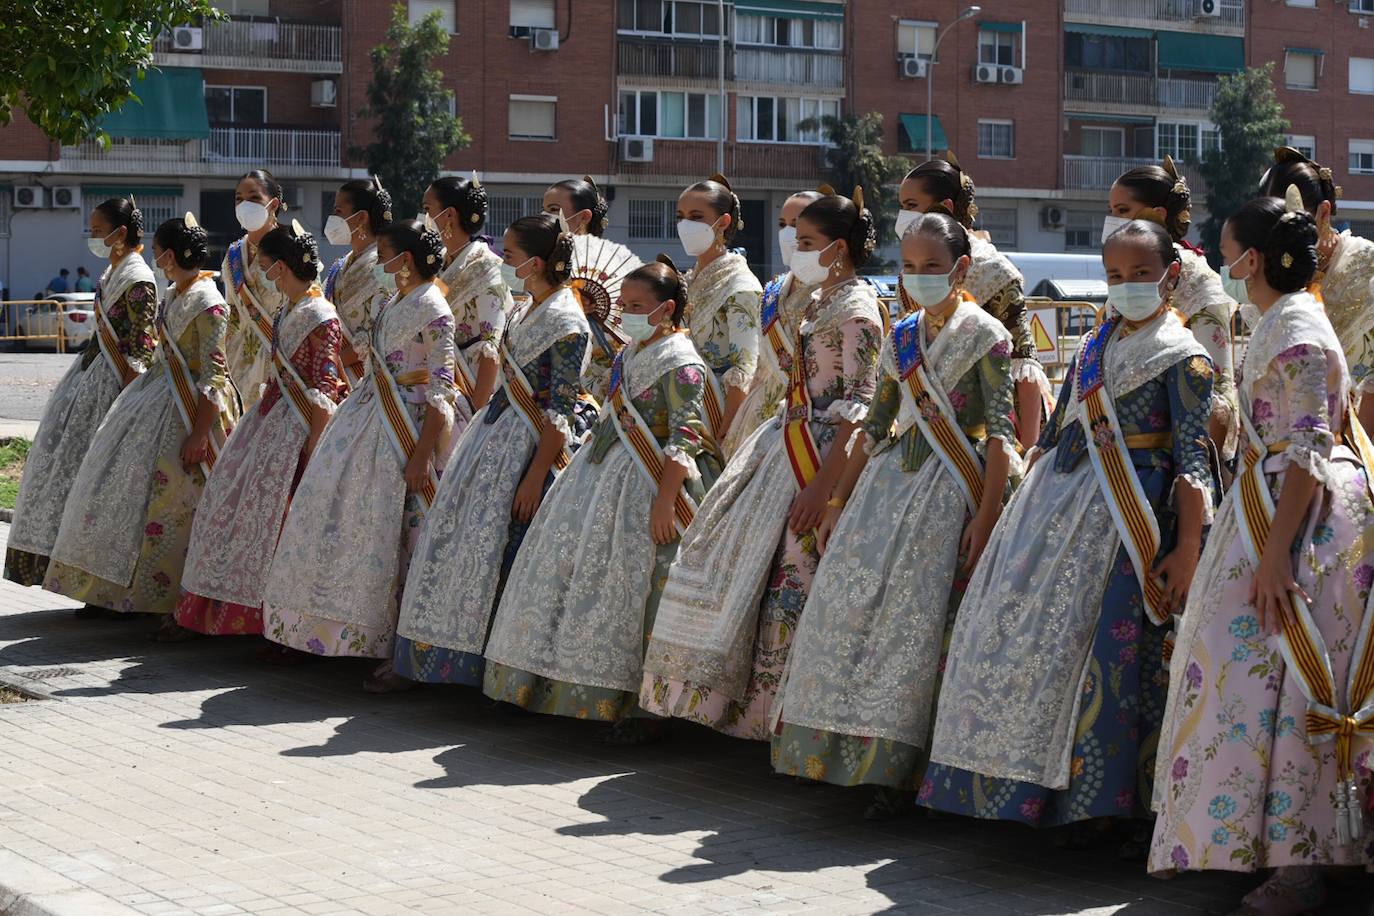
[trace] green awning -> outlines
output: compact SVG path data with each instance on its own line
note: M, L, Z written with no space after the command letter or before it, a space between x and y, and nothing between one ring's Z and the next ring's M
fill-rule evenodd
M912 151L926 152L926 115L906 114L900 114L899 118ZM932 118L931 129L932 144L935 150L941 150L948 149L948 141L938 116Z
M1090 122L1094 124L1108 126L1127 124L1152 125L1156 122L1154 118L1146 116L1119 115L1115 114L1096 114L1071 112L1065 114L1066 119Z
M1154 32L1144 29L1076 23L1064 23L1064 29L1066 33L1084 34L1111 37L1136 38L1148 39L1154 37Z
M1242 38L1198 33L1159 31L1156 35L1158 42L1158 68L1215 73L1234 73L1245 69L1244 42Z
M179 196L183 193L183 186L179 185L82 185L83 195L95 198L100 198L104 199L119 196L127 197L132 193L136 198L143 197L166 196L172 195Z
M101 126L110 136L123 138L204 139L209 137L209 125L201 70L197 68L148 69L142 80L134 79L133 91L138 100L131 100L120 109L102 118Z
M1023 24L1020 22L1004 22L977 20L975 23L979 30L990 32L1020 34L1023 30Z
M786 18L837 20L844 20L844 8L842 4L821 2L817 0L736 0L736 10L741 13Z

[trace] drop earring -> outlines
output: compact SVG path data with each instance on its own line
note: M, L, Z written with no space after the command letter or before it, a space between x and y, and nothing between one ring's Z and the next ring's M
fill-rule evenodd
M407 285L410 278L410 272L409 267L403 265L397 273L397 278L400 285Z

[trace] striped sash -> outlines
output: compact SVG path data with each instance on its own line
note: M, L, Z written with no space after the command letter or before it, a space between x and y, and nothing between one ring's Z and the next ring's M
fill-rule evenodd
M457 390L472 404L476 386L476 376L468 362L460 347L455 346L455 368L454 379Z
M258 336L263 347L270 352L273 339L273 324L267 320L260 305L247 282L243 254L244 239L240 238L230 245L227 256L232 281L240 302L250 319L247 324Z
M943 390L927 374L922 344L925 311L919 310L898 323L891 331L891 338L900 376L905 383L914 405L916 422L925 438L959 486L971 514L978 512L983 497L984 477L983 466L973 446L957 422L957 415Z
M405 407L397 382L388 369L374 346L370 350L370 359L374 381L385 422L383 426L404 470L418 446L419 435L414 423ZM417 492L426 511L432 506L437 492L438 478L431 463L428 467L426 477Z
M344 272L350 257L351 253L335 260L326 274L323 294L331 303L335 303L335 292L338 281ZM363 374L347 365L341 365L350 387L356 387ZM351 339L345 327L345 338L352 347Z
M803 359L797 357L792 363L783 430L784 445L794 477L800 490L804 490L820 470L821 459L810 425L812 414L812 400L806 382Z
M725 396L720 381L709 367L705 374L706 382L704 393L704 410L711 433L718 440L722 438L725 432L723 429Z
M194 428L199 396L191 370L168 327L165 314L166 304L165 299L157 314L157 325L164 349L164 364L178 413L189 436ZM207 480L216 462L223 440L222 430L215 423L207 438L208 447L207 458L199 464Z
M612 407L611 416L622 443L626 446L637 465L657 491L661 484L665 458L661 447L642 416L624 394L622 384L627 346L616 355L610 376L608 398ZM684 487L680 487L674 499L675 523L679 534L684 532L695 516L698 507Z
M1335 803L1338 841L1347 846L1360 838L1363 826L1358 784L1353 764L1353 746L1356 735L1374 739L1374 637L1370 636L1374 617L1374 599L1367 604L1355 646L1344 698L1339 693L1325 641L1304 600L1298 594L1289 593L1296 624L1283 620L1278 644L1287 667L1307 701L1305 724L1307 740L1314 745L1335 741L1338 777ZM1276 508L1264 477L1263 464L1266 452L1246 408L1239 412L1247 441L1242 471L1231 490L1240 522L1241 543L1252 566L1257 569L1266 544ZM1366 469L1366 487L1374 467L1374 446L1361 426L1351 403L1345 418L1347 437Z
M779 276L770 282L764 289L761 307L761 324L763 332L771 347L779 367L784 374L790 375L794 355L791 341L787 337L781 325L781 304L784 276Z
M100 350L105 360L122 385L133 371L125 356L119 348L119 338L110 324L103 306L103 282L97 284L93 305L93 309Z
M301 377L289 358L283 358L276 343L279 326L289 310L289 306L282 309L279 313L274 324L273 333L274 343L271 352L271 361L279 386L294 409L295 414L308 432L311 425L311 405L306 393L309 387ZM320 295L318 288L308 291L307 296Z
M1147 617L1157 625L1164 625L1170 616L1163 611L1163 588L1150 572L1161 542L1161 536L1157 520L1136 474L1112 399L1105 387L1104 359L1108 343L1120 319L1115 317L1096 328L1084 341L1078 357L1077 396L1081 406L1079 418L1083 426L1092 465L1121 540L1127 551L1142 589Z
M541 438L548 421L538 406L535 396L522 370L517 364L503 341L499 348L502 366L502 384L510 402L525 421L537 441ZM572 459L566 442L554 460L554 472L563 471Z

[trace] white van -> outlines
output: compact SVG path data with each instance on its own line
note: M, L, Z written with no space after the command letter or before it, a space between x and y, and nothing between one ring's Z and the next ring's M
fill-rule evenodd
M1022 274L1024 279L1023 289L1027 291L1034 290L1044 280L1066 281L1071 280L1096 280L1106 282L1106 274L1099 254L1036 253L1032 252L1004 251L1004 255L1013 263Z

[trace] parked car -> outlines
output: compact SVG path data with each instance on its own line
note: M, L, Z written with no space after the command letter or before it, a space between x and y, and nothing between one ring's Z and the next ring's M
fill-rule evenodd
M65 342L64 347L69 350L76 349L86 344L94 335L94 292L52 294L49 298L53 301L33 304L26 307L18 320L16 334L21 337L31 335L40 338L26 343L27 346L57 347L59 314Z

